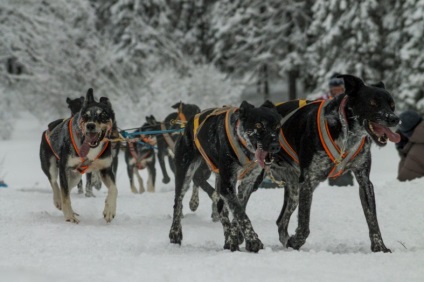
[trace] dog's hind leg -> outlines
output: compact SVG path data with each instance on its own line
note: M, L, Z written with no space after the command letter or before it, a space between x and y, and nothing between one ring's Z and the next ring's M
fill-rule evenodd
M82 179L78 182L77 186L78 192L78 194L83 194L84 190L83 192L83 184Z
M193 184L192 193L192 195L190 199L189 206L191 211L196 211L199 205L199 186L198 186L195 184Z
M167 147L166 143L164 144L158 142L158 154L157 154L160 167L162 171L163 177L162 181L165 185L166 184L170 182L170 178L167 171L165 163L165 153L167 149Z
M141 176L138 169L134 166L133 171L133 172L136 176L138 181L139 187L139 193L141 194L145 192L145 189L142 177ZM134 193L137 193L137 189L136 192Z
M105 201L105 207L103 213L104 218L107 222L111 222L115 216L116 214L116 208L117 196L118 192L115 181L115 175L114 175L112 167L99 171L103 182L108 189L108 194Z
M171 228L169 234L170 242L176 244L181 244L182 238L183 237L182 233L181 218L182 218L183 200L185 194L188 189L194 173L199 165L200 159L199 155L195 156L193 145L191 144L191 140L186 140L185 138L181 138L177 143L176 150L176 163L175 186L175 192L173 212L173 218Z
M147 166L148 175L147 186L147 191L150 192L155 192L155 183L156 175L155 162L153 158L153 161L148 163Z
M138 192L134 184L134 173L137 169L134 164L127 163L127 171L130 183L130 187L132 192L136 194Z
M85 190L86 190L85 196L88 197L95 197L92 191L93 182L93 178L96 177L92 172L86 174L86 186Z
M40 146L40 150L39 154L41 163L41 167L48 179L52 188L53 194L53 202L55 207L60 210L62 209L62 204L59 186L57 182L58 174L58 162L44 136L44 132L43 132Z
M369 164L366 168L359 171L355 171L355 176L359 184L359 190L360 198L363 210L365 215L369 230L369 234L371 242L371 248L372 252L391 252L391 250L386 247L383 241L378 222L377 217L375 200L374 191L373 185L369 179L370 167Z
M209 197L212 201L212 212L211 217L214 222L216 222L220 220L220 218L218 210L217 205L219 198L217 191L206 181L210 178L211 172L206 163L202 163L196 171L194 175L193 180L194 186L200 187L207 193ZM190 204L191 206L191 202L190 200Z
M58 175L58 169L56 165L53 166L55 167L51 167L50 170L49 175L49 179L53 192L53 198L54 204L57 209L62 210L62 202L60 188L57 181ZM55 162L56 162L56 160L52 160Z
M286 185L284 189L284 203L280 214L278 218L276 223L278 227L279 239L283 246L288 247L287 243L289 238L288 229L289 223L292 214L298 206L299 196L298 188L297 182L294 188L292 183L286 182Z
M310 233L309 225L310 221L310 215L313 193L314 189L318 186L319 182L318 180L311 180L310 178L306 178L299 186L299 198L298 202L299 207L298 216L298 226L294 235L289 238L287 242L287 247L291 247L294 249L299 249L305 242ZM284 217L285 221L289 218ZM283 238L279 240L284 240L284 235L283 234ZM288 217L289 212L286 216ZM290 209L293 207L291 205Z

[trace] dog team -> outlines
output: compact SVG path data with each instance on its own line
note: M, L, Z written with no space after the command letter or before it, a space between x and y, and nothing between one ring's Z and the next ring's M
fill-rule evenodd
M399 124L400 120L396 115L394 100L382 82L371 85L365 84L360 78L350 75L339 75L345 85L345 92L330 100L294 100L276 104L267 101L257 108L244 100L239 107L227 106L202 111L195 105L179 103L172 106L176 111L167 116L163 122L159 122L152 116L148 116L142 127L130 134L118 130L112 105L106 96L97 101L94 97L93 90L89 89L85 97L66 100L71 111L70 118L53 121L43 133L40 148L41 168L48 178L52 188L54 205L63 212L66 221L78 223L77 215L71 207L70 189L78 185L79 193L83 192L81 177L86 174L86 196L93 196L92 186L99 189L102 182L108 189L103 215L106 222L111 222L116 214L117 189L115 180L118 162L118 154L122 143L126 143L125 158L132 192L141 193L146 190L138 170L146 168L148 173L147 190L154 193L156 179L155 162L157 157L163 173L162 183L168 183L170 179L165 164L165 156L169 161L169 166L175 175L175 191L173 215L169 238L171 243L181 244L183 236L181 221L183 197L193 181L193 192L190 202L190 210L196 210L199 204L198 189L202 188L212 200L212 219L222 223L224 234L224 248L235 252L244 241L247 252L257 252L264 247L253 227L246 210L249 198L267 175L275 181L284 182L284 200L280 214L276 222L280 241L284 246L299 249L305 242L310 233L309 229L312 195L317 186L328 178L335 178L348 170L352 171L359 185L361 203L368 227L372 252L390 252L383 242L377 218L373 184L370 180L371 160L371 143L383 147L390 141L396 143L400 141L400 135L390 130ZM288 230L290 217L298 207L298 225L294 234L290 236ZM211 186L207 181L213 172L215 176L215 187ZM134 183L134 174L139 182L139 190Z

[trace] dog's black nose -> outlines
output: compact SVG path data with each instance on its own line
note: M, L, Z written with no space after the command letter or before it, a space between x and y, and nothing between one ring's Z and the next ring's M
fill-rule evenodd
M388 121L391 126L397 126L399 123L400 122L400 118L394 114L390 114L388 118Z
M280 146L278 142L272 142L269 147L269 152L272 153L276 153L280 150Z
M95 130L96 126L94 123L87 123L86 125L86 129L89 131L91 131Z

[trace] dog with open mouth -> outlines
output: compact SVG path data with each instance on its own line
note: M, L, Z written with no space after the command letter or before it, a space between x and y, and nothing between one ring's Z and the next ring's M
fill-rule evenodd
M50 124L49 129L43 132L40 148L40 158L42 170L48 178L53 190L53 199L55 207L62 211L66 221L79 223L78 215L72 209L70 197L70 190L78 184L83 173L95 172L100 174L102 181L108 189L108 194L106 198L103 214L106 222L111 222L116 213L117 188L115 182L115 175L112 165L113 161L112 146L108 139L113 132L117 132L114 112L108 98L102 96L98 102L94 98L93 89L89 88L80 111L70 118L54 122L54 126ZM59 176L60 185L56 182Z
M254 230L242 204L239 200L236 193L236 185L238 177L250 168L250 176L256 178L261 169L251 169L253 167L263 167L270 162L272 155L279 151L278 134L280 127L281 116L277 112L275 106L268 101L258 108L245 101L238 108L232 107L209 109L198 114L188 121L184 133L177 141L175 148L175 160L176 170L174 208L172 224L169 235L170 243L181 244L182 238L182 228L181 223L183 198L193 177L199 171L213 171L216 175L216 185L217 191L220 196L221 223L223 224L225 240L224 248L234 251L239 249L239 241L237 236L233 236L230 231L228 216L222 212L227 208L233 215L236 223L240 228L246 242L246 251L257 252L264 247Z
M351 170L354 174L359 185L360 199L368 226L372 252L390 252L383 242L377 218L376 208L373 184L370 180L371 160L371 153L370 148L373 143L380 147L385 146L389 140L396 143L400 141L400 136L389 128L399 125L399 119L395 113L395 103L392 97L382 82L372 85L366 85L360 78L350 75L341 75L345 83L346 92L330 100L313 101L297 100L277 104L277 111L284 117L279 137L279 142L282 149L279 153L275 155L275 160L271 166L271 171L276 178L285 181L284 203L277 221L280 242L285 246L299 249L305 242L310 233L309 224L313 192L319 184L329 178L338 176L346 170ZM291 215L298 206L298 226L294 235L289 237L288 228Z

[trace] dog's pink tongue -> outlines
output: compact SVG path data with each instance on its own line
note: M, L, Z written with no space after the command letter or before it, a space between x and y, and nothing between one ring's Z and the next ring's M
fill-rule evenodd
M267 151L264 151L258 148L255 152L255 157L259 165L263 168L265 167L265 159L268 153Z
M83 144L81 146L79 150L79 153L80 157L85 158L87 155L90 149L89 141L87 140L85 140Z
M396 143L400 142L401 138L399 134L391 131L390 128L385 127L375 123L371 124L373 125L374 130L377 134L381 135L385 134L389 139L392 142Z
M391 142L397 143L400 142L401 138L399 134L397 133L392 132L389 128L386 128L385 132Z

